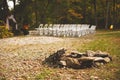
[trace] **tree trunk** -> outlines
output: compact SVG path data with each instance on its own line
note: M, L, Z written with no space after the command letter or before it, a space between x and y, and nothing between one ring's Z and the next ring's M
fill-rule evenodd
M94 3L94 10L95 16L95 20L96 28L98 26L97 21L97 13L96 4L96 0L94 0L93 5Z
M14 14L13 12L15 18L15 8L16 0L13 0L13 5L14 3L13 7L14 5Z
M83 23L84 23L88 22L87 21L86 17L87 19L86 12L86 1L84 1L84 3L83 1L84 6L83 10L84 8L83 13L83 18L84 16L83 20L84 18Z
M37 27L38 25L38 15L37 4L37 0L35 0L34 4L35 6L35 17L36 23L35 23Z
M10 13L9 12L7 1L8 0L2 0L3 4L2 3L3 8L2 6L3 10L3 14L4 12L3 17L3 19L6 23L6 19Z
M116 21L116 0L113 0L113 16L112 23L115 27Z
M105 29L108 29L108 23L109 11L109 1L107 0L106 1L107 10L106 15L106 22Z

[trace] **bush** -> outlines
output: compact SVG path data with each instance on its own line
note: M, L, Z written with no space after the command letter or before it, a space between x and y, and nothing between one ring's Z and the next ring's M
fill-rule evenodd
M0 38L5 38L14 36L13 35L13 33L11 33L7 28L6 30L5 26L0 26Z

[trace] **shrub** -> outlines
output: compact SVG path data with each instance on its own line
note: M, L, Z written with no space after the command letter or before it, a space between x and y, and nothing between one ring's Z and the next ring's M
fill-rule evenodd
M13 33L11 33L7 28L6 30L5 26L0 26L0 38L5 38L14 36L13 35Z

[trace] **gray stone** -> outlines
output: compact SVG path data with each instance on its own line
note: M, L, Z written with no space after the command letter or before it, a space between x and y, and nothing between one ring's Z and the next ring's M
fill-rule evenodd
M107 64L108 63L112 60L108 57L105 57L104 60Z
M105 52L100 51L100 50L95 52L90 50L88 50L84 53L80 53L79 51L75 51L63 49L59 50L55 53L47 58L46 60L51 63L53 63L52 65L58 64L64 67L77 68L82 68L91 67L95 65L96 66L101 66L99 65L104 64L110 62L112 60L110 56L109 58L109 54Z

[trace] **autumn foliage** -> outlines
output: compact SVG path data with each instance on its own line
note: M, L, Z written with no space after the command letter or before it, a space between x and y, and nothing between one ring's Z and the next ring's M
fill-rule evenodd
M0 38L5 38L13 36L13 32L12 34L7 28L6 30L5 26L0 26Z

